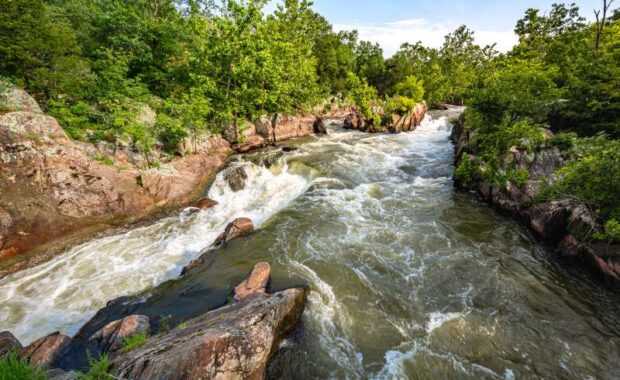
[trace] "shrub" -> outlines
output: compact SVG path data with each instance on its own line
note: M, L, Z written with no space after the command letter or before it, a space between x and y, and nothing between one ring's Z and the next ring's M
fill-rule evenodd
M620 218L620 140L608 140L603 134L593 138L576 139L575 153L577 157L569 162L566 166L558 170L554 175L555 182L548 190L546 196L554 198L571 196L593 206L601 217L606 220Z
M44 372L40 367L31 365L28 360L19 356L17 352L13 351L0 359L0 380L44 380L46 377Z
M469 183L477 177L477 170L474 162L466 152L462 156L459 164L455 171L455 178L460 181L465 183Z
M529 171L525 169L511 169L506 172L506 180L507 180L514 184L518 187L523 187L527 181L529 179L530 175Z

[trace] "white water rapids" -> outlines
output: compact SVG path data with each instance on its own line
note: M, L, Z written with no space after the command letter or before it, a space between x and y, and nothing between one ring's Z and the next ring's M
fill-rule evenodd
M451 112L432 112L415 131L396 135L371 135L330 126L328 136L306 139L295 151L286 153L272 149L241 156L216 178L207 195L220 203L215 208L202 211L190 208L145 227L85 243L40 266L0 279L0 330L11 330L24 344L56 330L72 335L112 298L149 291L142 312L155 318L175 313L176 323L198 309L194 307L220 291L221 299L259 260L272 263L272 285L308 283L312 287L301 327L283 342L266 375L272 379L422 379L620 378L620 327L616 319L620 311L620 297L589 281L582 268L560 263L519 224L497 213L471 195L453 191L453 145L449 142ZM154 288L166 280L177 278L183 266L206 250L228 222L237 217L250 217L259 230L210 253L209 260L183 279ZM249 176L244 190L234 193L226 182L226 173L242 165Z

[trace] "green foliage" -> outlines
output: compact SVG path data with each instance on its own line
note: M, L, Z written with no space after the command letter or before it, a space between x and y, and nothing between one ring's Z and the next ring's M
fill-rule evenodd
M111 364L109 359L107 355L103 355L96 359L91 356L90 352L87 352L88 364L89 367L87 372L78 372L78 376L77 376L79 380L110 380L115 378L111 372Z
M395 89L397 94L403 97L409 98L415 103L422 101L424 98L424 92L423 81L418 79L413 75L409 75L401 82L396 85Z
M530 172L526 169L511 169L506 172L506 180L512 183L518 187L524 186L530 177Z
M558 197L572 196L594 207L600 216L607 220L612 219L620 219L620 195L618 189L620 189L620 140L610 140L602 135L591 138L580 139L575 149L576 158L555 173L555 180L547 196Z
M620 223L615 219L611 219L606 222L604 226L604 230L602 233L598 232L594 235L595 238L601 240L607 240L611 242L620 241Z
M476 179L478 175L478 171L475 163L467 153L464 153L461 158L459 164L455 170L455 178L459 181L465 183L469 183Z
M13 351L0 359L0 380L45 380L46 377L44 372L40 367L31 365L28 360L28 359L20 357L16 351Z
M128 336L123 339L122 344L122 348L123 352L127 352L131 351L136 348L143 346L146 342L148 338L146 331L141 331Z
M114 160L108 156L102 154L98 152L97 152L94 157L94 159L100 162L105 165L110 165L110 166L114 165Z

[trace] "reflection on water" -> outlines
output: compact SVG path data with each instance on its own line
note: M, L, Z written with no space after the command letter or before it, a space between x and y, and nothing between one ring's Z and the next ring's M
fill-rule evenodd
M72 331L110 298L148 288L177 275L183 265L204 250L228 220L236 216L250 216L261 226L260 231L213 252L198 272L149 291L150 298L138 311L151 315L172 314L175 321L190 317L220 302L257 261L269 260L273 267L272 290L303 282L310 284L312 290L301 328L285 341L268 371L269 378L352 378L476 379L561 378L620 378L619 352L618 296L594 284L554 258L519 225L499 215L467 194L454 193L451 181L453 150L448 138L450 128L447 116L440 114L428 119L414 132L397 135L369 135L331 127L330 135L301 144L296 151L284 154L272 150L246 155L232 166L243 165L249 173L249 186L241 193L232 193L220 175L208 194L222 203L215 209L196 213L187 213L126 234L89 243L46 265L0 281L0 329L10 328L26 340L57 329Z

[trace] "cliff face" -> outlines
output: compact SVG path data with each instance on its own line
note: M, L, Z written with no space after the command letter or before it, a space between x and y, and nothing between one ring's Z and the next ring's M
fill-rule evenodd
M502 185L474 180L466 182L455 179L455 187L465 190L474 191L483 199L498 209L522 221L542 240L554 247L558 253L590 268L604 280L617 289L620 285L620 262L617 258L620 254L620 246L594 241L593 234L602 229L589 209L582 204L571 199L561 199L549 202L536 203L535 198L539 193L544 182L558 169L566 165L567 159L557 147L543 146L535 152L529 152L525 149L513 146L501 160L503 168L513 167L527 171L529 178L520 186L509 181ZM455 163L458 168L465 153L473 164L477 165L475 145L471 143L475 136L475 132L467 130L461 122L454 127L451 138L455 145Z
M212 137L198 154L177 158L154 169L144 168L128 162L107 165L97 160L99 152L94 146L69 139L55 119L39 113L18 111L0 115L0 212L2 224L0 231L0 260L5 260L76 229L99 223L106 223L118 218L142 216L162 206L178 204L191 200L197 188L219 169L226 162L230 149L228 143L219 137ZM132 155L132 151L126 151L124 155Z
M418 103L412 111L405 115L399 115L395 114L389 115L384 115L382 125L378 126L372 124L372 122L366 119L359 111L355 110L347 115L344 125L345 129L350 129L359 130L363 132L380 133L398 133L411 131L422 122L428 110L427 102L423 101L422 103ZM383 110L379 110L378 114L383 114Z

